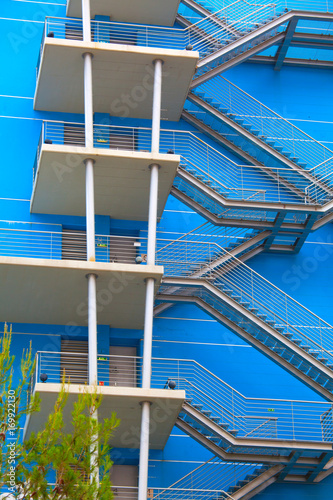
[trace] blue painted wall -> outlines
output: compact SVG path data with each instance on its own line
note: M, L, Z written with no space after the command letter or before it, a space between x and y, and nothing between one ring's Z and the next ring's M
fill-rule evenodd
M60 17L65 16L65 0L33 1L1 0L0 43L2 58L2 70L0 76L0 133L1 149L0 228L9 227L8 221L31 223L30 228L57 231L64 225L68 227L84 227L84 218L66 216L30 214L29 207L32 188L32 170L43 119L81 121L83 116L33 111L33 104L36 76L35 68L42 34L45 15ZM154 356L193 359L197 361L247 396L320 400L318 395L194 306L179 305L171 308L154 321ZM275 73L272 66L246 63L228 71L224 76L329 147L333 147L333 131L332 74L331 70L285 67ZM298 255L261 255L248 262L251 267L327 321L333 323L332 295L333 265L333 229L330 223L318 232L311 234ZM164 450L150 452L149 485L166 487L210 457L208 452L175 428ZM21 350L32 342L33 350L59 351L61 337L87 338L86 328L77 329L67 326L13 324L13 352L19 361ZM333 478L329 478L318 485L273 485L257 497L261 499L291 499L296 500L332 498ZM169 232L186 232L203 222L202 218L170 196L158 230ZM142 331L120 331L105 327L100 328L100 350L107 351L108 343L141 343ZM107 235L109 231L135 231L145 228L146 224L113 221L101 216L97 218L97 231ZM116 462L137 463L137 451L113 450ZM111 118L113 124L149 126L149 121ZM184 122L175 123L165 122L161 126L183 130L195 130Z

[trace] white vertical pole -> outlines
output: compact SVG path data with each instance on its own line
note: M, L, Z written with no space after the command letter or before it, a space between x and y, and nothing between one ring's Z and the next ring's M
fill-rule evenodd
M92 273L87 276L88 282L88 340L89 352L88 356L89 378L89 384L93 385L97 384L97 322L96 275ZM87 261L95 262L95 213L94 190L94 161L89 158L85 160L86 172L86 230L87 252ZM83 55L84 61L84 100L85 122L85 147L93 148L93 96L92 73L92 54L87 52ZM84 42L91 42L91 27L90 0L82 0L82 15L83 37ZM90 458L92 471L90 481L99 484L98 454L98 436L94 436L95 445L91 444L91 456ZM93 420L98 421L98 414L96 410L92 416Z
M145 401L140 405L142 406L141 421L140 446L139 478L138 489L138 500L147 500L148 478L148 471L149 449L149 437L150 415L150 402Z
M83 40L87 42L91 42L91 21L90 4L90 0L82 0L82 16L83 36Z
M146 283L146 299L145 312L144 335L143 363L142 372L142 388L149 389L151 384L152 337L153 333L154 282L156 281L152 278L147 278ZM142 408L140 446L139 479L138 500L147 500L148 476L149 442L150 410L150 403L146 401L142 401ZM157 214L158 190L158 178L159 164L154 164L150 166L151 172L149 205L148 224L147 265L155 265L156 238ZM152 117L152 153L159 153L160 133L161 101L162 81L162 67L163 63L160 59L153 62L155 66Z
M97 320L96 297L96 280L97 276L94 274L87 275L88 283L88 334L89 356L88 362L89 374L89 385L93 385L97 384Z

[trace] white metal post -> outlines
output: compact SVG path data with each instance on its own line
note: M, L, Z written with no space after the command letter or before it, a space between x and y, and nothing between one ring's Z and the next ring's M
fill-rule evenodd
M97 384L97 319L96 296L96 280L97 276L94 274L87 275L88 283L88 335L89 355L88 359L89 377L89 385Z
M152 278L147 278L146 283L146 300L145 311L144 334L143 362L142 373L142 388L149 389L151 384L152 337L153 331L154 285L156 281ZM140 442L139 481L138 500L147 500L148 476L149 442L150 412L150 403L146 401L142 401L142 410ZM154 164L150 166L151 172L148 223L147 265L155 265L156 238L157 214L158 190L158 180L159 164ZM152 117L152 153L159 153L160 133L161 101L162 81L162 67L163 63L160 59L153 62L155 66Z
M146 401L141 403L142 408L141 421L140 446L139 476L138 491L138 500L147 500L148 478L148 471L149 449L149 437L150 415L150 403Z
M97 276L92 273L87 275L88 283L88 343L89 349L88 353L89 385L97 385L97 315L96 282ZM85 162L86 170L86 231L87 253L87 261L95 262L95 213L94 190L94 161L88 157ZM93 56L88 52L83 55L84 63L84 100L85 122L85 147L92 148L94 144L93 137L93 96L92 73L92 62ZM91 42L91 27L90 0L82 0L82 15L83 37L84 42ZM91 455L90 459L92 469L91 482L99 483L98 455L98 436L94 436L95 445L91 444ZM91 418L96 421L98 420L98 414L96 409Z
M90 0L82 0L82 16L83 36L83 40L87 42L91 42L91 21L90 4Z

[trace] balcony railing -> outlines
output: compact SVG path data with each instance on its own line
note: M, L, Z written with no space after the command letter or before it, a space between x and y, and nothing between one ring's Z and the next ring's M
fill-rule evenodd
M199 136L187 131L168 130L162 129L160 136L160 153L174 153L181 156L180 168L227 199L253 201L304 204L323 204L333 197L333 189L331 194L322 188L323 184L330 186L333 168L332 158L313 169L312 174L321 178L320 184L303 178L302 174L287 168L270 168L269 166L239 165L205 142ZM94 124L94 147L98 148L125 151L150 152L151 148L151 128L137 127L128 127ZM34 181L40 164L40 155L43 144L50 144L76 147L74 154L81 148L84 153L85 142L84 125L80 123L45 121L42 126L33 173Z
M163 49L184 50L191 45L191 30L186 29L168 28L153 26L149 26L137 24L97 21L92 20L91 23L91 40L94 42L99 42L111 44L116 44L158 48ZM55 38L65 40L83 41L83 27L82 20L78 19L64 18L54 18L46 17L40 52L37 64L37 76L38 76L44 44L46 38Z
M0 228L0 255L8 257L17 257L47 259L58 260L86 260L86 246L84 233L78 236L78 232L65 232L35 231L22 229ZM137 256L144 260L147 246L145 237L134 237L102 235L96 235L95 243L96 262L133 264L137 263ZM162 241L165 244L170 240Z
M213 415L220 418L220 422L227 424L240 431L238 436L247 438L290 439L317 441L327 441L332 439L331 432L327 430L327 417L332 407L331 403L322 402L251 398L246 397L194 360L158 358L152 358L152 372L151 387L168 391L168 381L173 380L176 384L176 389L185 390L187 399L192 403L201 405L204 410L211 411ZM66 382L80 384L88 384L88 354L49 352L37 352L35 380L40 382L41 374L47 374L47 383L60 383L64 377ZM142 357L110 355L102 354L97 356L98 370L98 385L103 386L126 387L141 387Z

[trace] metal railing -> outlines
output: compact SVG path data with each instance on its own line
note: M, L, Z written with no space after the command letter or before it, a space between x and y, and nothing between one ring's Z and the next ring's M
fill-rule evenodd
M183 28L170 28L117 22L91 21L91 41L98 42L182 50L187 49L199 51L201 57L205 57L207 53L212 52L230 40L230 34L239 37L246 32L256 29L259 25L276 16L276 7L272 4L264 4L250 3L244 0L236 0L221 8L213 14L198 20L194 19L190 26ZM45 38L56 38L83 41L83 32L82 19L56 18L46 17L45 26L42 40L42 44L37 65L37 74L38 74ZM215 18L219 18L222 23L216 24Z
M332 0L278 0L269 4L274 6L277 11L284 9L291 10L300 10L320 12L333 12L333 4ZM201 4L208 10L212 12L220 11L221 7L228 8L229 5L234 3L233 0L201 0ZM255 5L266 5L266 0L256 0Z
M0 228L0 256L34 258L58 260L86 260L86 251L84 233L82 238L78 241L78 235L76 231L57 232L21 229ZM96 235L95 242L96 261L108 263L116 262L125 263L136 263L136 258L146 254L147 252L147 241L145 237L131 237L112 235ZM161 240L160 246L164 245L168 240Z
M325 146L310 136L287 120L241 89L223 77L218 75L215 79L205 83L201 86L200 90L204 95L204 99L209 99L218 103L219 109L225 109L228 116L237 120L241 120L248 125L252 126L265 141L270 141L274 142L273 147L284 151L290 154L291 159L300 159L303 163L303 168L309 171L315 176L317 175L316 167L318 167L318 176L320 177L323 161L332 160L333 152Z
M234 227L222 227L206 222L188 233L183 235L174 241L167 242L163 246L160 239L156 253L156 263L164 266L165 276L178 275L190 277L196 277L204 275L208 271L212 271L213 268L218 266L226 259L221 253L220 248L235 248L248 241L260 232L257 231Z
M197 404L202 406L204 410L210 411L214 417L218 418L218 425L228 425L230 429L236 429L240 432L237 436L252 439L260 438L275 439L298 439L314 441L320 441L324 440L321 421L322 415L330 410L331 404L323 402L299 401L276 399L247 398L194 360L180 359L152 358L152 368L151 387L168 390L168 381L173 380L176 384L176 389L185 390L186 398L192 405ZM40 381L41 374L47 374L47 383L60 383L64 375L67 382L81 384L87 383L88 355L75 353L47 352L39 351L37 355L35 380ZM132 387L141 387L142 357L110 355L97 355L98 373L99 386Z
M250 165L238 165L192 132L162 129L160 136L160 153L174 153L181 156L180 168L198 179L225 198L252 201L258 201L305 204L309 203L324 204L330 196L323 188L304 178L301 174L286 168L281 169ZM128 127L94 124L94 147L116 150L144 152L150 152L151 146L151 129L142 127ZM85 147L84 125L80 123L45 121L42 126L33 174L35 180L39 165L40 155L43 144L63 145L78 148ZM318 172L324 181L329 179L333 164L332 159L317 167Z
M242 484L241 481L249 481L269 469L261 464L237 463L233 463L225 462L215 456L209 460L199 466L165 489L155 488L152 491L152 496L154 500L183 500L181 499L195 500L199 499L206 500L214 499L227 500L233 500L233 496L230 492L232 488L240 488Z
M195 242L181 240L168 247L169 256L175 255L175 263L170 256L169 261L164 263L165 269L165 276L176 277L187 271L189 264L194 270L194 261L197 260L197 269L200 270L202 261L206 255L207 265L205 275L201 274L202 278L210 281L215 287L223 292L227 291L235 296L238 300L264 315L266 321L281 329L284 335L300 341L304 345L309 347L311 352L319 353L325 358L333 362L333 327L325 321L257 273L237 258L221 247L215 242L205 245L205 241ZM185 289L177 288L171 293L194 295L216 301L216 308L222 303L218 297L211 297L211 293L203 289L185 287ZM221 265L209 267L209 263L214 261L215 255L219 255ZM183 267L179 266L178 261L182 262Z
M236 0L226 4L220 4L219 8L206 17L198 19L192 12L184 6L181 7L179 12L193 24L186 29L191 33L191 44L195 49L200 51L200 56L204 57L231 41L242 37L243 35L255 30L260 26L277 17L277 11L275 5L271 3L260 4L248 2L244 0Z

